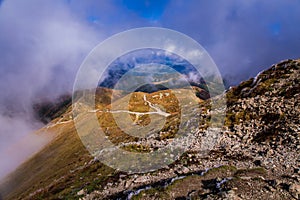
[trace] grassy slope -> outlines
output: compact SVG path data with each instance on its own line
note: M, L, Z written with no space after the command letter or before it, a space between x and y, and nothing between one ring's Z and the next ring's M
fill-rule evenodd
M107 178L110 173L114 171L98 162L89 163L93 159L82 144L78 136L73 123L70 119L71 111L71 107L69 107L64 115L62 115L52 121L53 125L57 122L66 122L68 123L59 124L43 128L41 131L45 130L53 132L57 135L54 140L42 150L20 166L16 171L6 178L6 181L2 184L0 194L6 199L32 199L47 198L54 199L63 197L66 198L69 196L75 196L77 192L83 188L85 183L92 185L97 182L102 181ZM93 173L98 175L96 176L90 176L86 173ZM95 179L92 177L97 177L97 180L88 180L91 179Z
M52 199L59 198L73 198L83 188L88 188L88 190L99 189L110 179L114 178L115 171L104 165L99 162L91 162L92 158L86 150L79 139L72 123L66 123L68 124L58 125L52 128L58 135L53 142L17 169L9 178L7 183L2 188L2 194L9 199L24 199L30 194L34 194L30 197L31 199L46 198ZM246 87L250 87L253 79L243 83L238 87L231 90L227 95L229 105L233 105L239 98L242 98L241 91ZM260 88L269 88L268 82L262 81L258 91L254 91L253 95L264 91ZM227 115L227 125L234 123L235 119L231 120L229 115ZM266 79L270 80L278 77L267 77ZM264 77L264 73L259 76ZM142 109L147 111L146 107Z
M37 193L31 197L34 198L45 198L47 197L56 198L61 195L74 193L81 188L83 182L80 178L81 175L80 170L76 170L80 173L70 173L74 170L83 166L92 159L81 143L76 133L72 124L69 125L64 125L59 131L64 134L59 134L53 141L42 150L22 165L9 177L10 181L5 186L2 190L3 196L9 199L22 199L30 194ZM105 176L113 170L103 166L103 176ZM43 190L39 191L40 187ZM73 189L70 189L72 185ZM100 166L101 170L102 166Z
M41 199L74 198L81 189L84 188L92 191L94 189L101 189L102 185L105 185L106 180L114 178L113 174L117 172L99 162L93 160L88 151L86 150L76 132L71 116L71 107L69 107L65 113L52 121L53 124L61 122L64 123L51 126L46 130L57 133L56 138L41 151L24 163L13 173L8 177L2 186L0 192L5 199ZM149 111L148 107L144 105L143 97L144 93L138 92L135 99L134 95L130 100L129 109L133 111ZM178 112L171 102L171 96L160 101L159 98L151 99L152 103L157 103L166 107L168 112ZM112 91L102 91L101 93L104 99L97 99L97 108L101 109L107 106L107 100ZM110 136L112 140L116 143L126 140L122 135L120 130L114 129ZM117 126L112 122L111 115L109 116L104 116L103 126ZM83 115L81 120L84 125L88 124L89 120ZM115 102L116 105L122 104L124 100L120 99ZM159 91L148 96L154 95L159 96ZM134 104L142 104L140 105L133 105ZM171 119L177 115L175 114ZM117 138L121 140L119 142Z

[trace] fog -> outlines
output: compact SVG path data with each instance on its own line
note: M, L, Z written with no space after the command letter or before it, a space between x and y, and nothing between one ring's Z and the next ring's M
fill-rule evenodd
M101 34L97 35L88 25L75 17L64 4L59 1L33 1L3 1L0 7L0 86L1 93L0 100L0 179L8 172L12 170L19 164L48 141L49 137L40 135L33 134L33 131L41 127L43 125L35 120L32 108L32 104L39 101L39 99L55 99L58 95L71 90L73 81L78 67L83 59L90 50L101 38Z
M181 32L193 38L205 47L218 66L224 78L231 84L236 84L241 81L255 75L260 71L283 59L300 58L300 1L294 0L241 1L237 0L204 1L198 0L156 0L150 1L130 0L92 0L84 1L62 0L28 0L24 1L12 0L0 1L0 156L1 160L0 169L0 177L12 169L30 154L45 144L45 140L33 135L33 131L43 126L33 118L32 104L42 99L52 100L66 92L71 92L76 73L81 63L88 54L97 44L113 34L133 28L147 26L156 26L170 28ZM190 74L191 78L195 78L196 74Z
M0 118L0 131L1 135L0 158L1 162L0 163L0 181L7 173L11 172L29 156L30 156L50 141L53 135L52 133L40 133L39 135L32 133L35 128L39 126L38 123L34 124L30 121L26 121L26 119L19 117L13 117L13 118L1 115Z

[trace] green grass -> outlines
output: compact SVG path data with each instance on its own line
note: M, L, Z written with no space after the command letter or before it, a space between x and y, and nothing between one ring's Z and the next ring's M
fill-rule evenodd
M145 153L150 152L150 148L147 146L146 146L139 144L130 144L125 146L121 149L127 150L125 151L136 152L143 152Z
M94 190L102 190L107 181L112 180L116 177L116 171L99 162L89 163L93 158L83 145L77 133L73 123L68 123L55 126L48 130L56 133L56 138L42 150L24 163L12 174L8 178L3 187L5 199L56 199L58 198L71 199L77 198L77 192L83 189L88 193ZM101 113L97 113L102 128L111 128L107 134L110 140L116 144L123 142L128 142L137 141L137 138L124 133L117 126L111 113ZM174 114L166 120L165 129L172 133L176 130L176 126L175 117L180 118L179 106L174 106L174 101L176 105L175 96L168 91L163 91L171 94L163 99L155 98L151 98L151 94L147 94L147 99L153 103L163 106L166 111ZM138 93L137 98L130 101L129 110L138 111L148 111L150 106L144 105L143 97L144 93ZM100 98L96 97L97 109L103 109L110 108L109 102L110 90L108 90L106 95ZM129 145L127 150L138 152L148 152L149 148L145 146L137 145ZM83 113L77 120L89 129L89 115ZM69 107L66 113L60 116L67 119L70 116L71 108ZM122 100L115 100L115 104L123 103ZM54 119L53 123L57 121L62 118ZM169 130L172 125L173 131ZM169 135L167 138L173 137ZM30 194L33 195L29 198Z
M107 175L114 172L112 169L98 162L91 165L86 164L93 159L82 144L73 126L74 125L65 125L58 129L54 129L51 131L58 131L58 136L54 140L41 151L19 167L8 179L8 180L4 186L5 193L4 194L7 199L25 199L30 194L37 192L31 198L35 199L42 198L54 199L60 197L76 196L76 193L82 188L90 185L96 188L97 182L93 177L98 177L100 182L101 182L107 179Z
M265 175L265 169L261 168L239 169L233 166L226 165L210 169L204 176L194 175L190 175L185 177L181 179L176 180L171 184L166 187L157 187L153 188L143 191L137 195L132 198L136 200L141 199L174 199L180 197L186 197L191 191L195 191L196 195L195 198L197 198L197 194L204 194L211 191L203 190L203 188L208 187L203 185L204 182L211 181L217 178L233 177L233 179L228 181L229 184L234 182L241 181L241 176L250 176L254 180L262 181L261 180L260 176Z
M235 173L237 170L237 168L233 166L224 165L216 168L213 168L209 170L205 173L204 177L212 177L216 176L221 177L226 177L231 175L229 174Z

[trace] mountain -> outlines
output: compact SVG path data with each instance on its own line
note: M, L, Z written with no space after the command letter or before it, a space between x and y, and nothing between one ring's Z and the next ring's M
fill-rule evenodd
M39 100L39 102L34 103L33 108L35 115L36 118L42 122L46 124L53 120L61 115L66 112L66 110L70 107L72 102L71 95L62 95L54 101L48 100Z
M24 163L2 183L0 193L4 199L179 199L300 199L300 123L299 118L300 106L300 60L287 60L272 66L267 70L261 72L257 76L232 87L226 92L227 102L226 116L223 129L210 129L217 137L217 141L209 150L207 154L203 154L201 147L207 126L207 120L211 117L210 104L211 99L192 98L201 107L202 113L196 113L192 108L187 117L191 117L189 124L196 137L189 150L173 163L156 171L144 173L129 173L118 171L107 166L92 157L83 145L76 132L70 105L61 114L40 130L46 132L54 132L56 136L51 143ZM128 151L135 152L151 152L163 145L169 144L175 138L179 119L181 115L176 99L170 90L148 92L142 91L137 91L129 95L123 92L103 88L98 90L96 97L96 112L98 117L103 119L100 125L106 127L110 127L107 137L115 144ZM165 107L165 112L170 113L161 131L149 135L149 139L142 140L135 136L125 134L117 128L118 124L114 123L112 115L103 111L114 108L118 110L129 104L127 108L133 113L150 111L152 108L147 101ZM138 117L134 114L130 114L133 123L139 125L146 125L151 122L158 123L160 118L150 118L146 115ZM75 118L87 126L90 122L88 112L91 108L87 105L83 105L79 108L86 112ZM179 100L185 100L185 96L190 95L186 89L179 88L175 91L184 94ZM114 92L118 98L110 104L110 96ZM201 117L200 123L191 118L196 115Z

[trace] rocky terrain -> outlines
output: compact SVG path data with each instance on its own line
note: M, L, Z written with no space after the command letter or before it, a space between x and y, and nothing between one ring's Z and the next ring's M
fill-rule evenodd
M141 176L134 175L120 178L118 182L114 182L112 187L108 187L101 192L97 191L87 195L86 199L103 196L109 198L128 198L128 195L144 199L155 199L159 198L174 199L179 198L224 199L300 199L299 173L300 165L300 138L299 113L300 89L299 80L300 62L288 60L273 66L268 70L261 73L255 78L242 83L237 87L231 88L227 93L228 102L227 115L224 129L220 132L221 136L217 144L206 157L202 157L197 151L198 144L190 149L179 162L162 171ZM195 178L197 183L190 184ZM109 195L116 192L118 195ZM134 187L137 190L129 190Z
M48 146L21 166L3 182L0 192L5 199L233 199L300 199L300 128L299 124L300 100L300 60L288 60L277 64L235 87L230 88L226 93L227 101L226 118L222 129L207 129L206 123L211 115L209 100L198 100L202 113L191 112L191 116L199 116L200 122L190 119L189 124L192 128L193 136L190 148L175 162L159 170L146 173L128 173L117 171L108 167L92 157L81 143L76 133L74 126L70 107L62 114L45 127L44 131L56 132L57 136ZM164 112L171 113L163 130L145 139L140 140L130 137L123 138L121 133L114 129L108 136L117 144L130 151L137 152L150 152L170 143L174 138L179 117L177 107L168 104L172 95L166 95L165 100L160 100L160 96L169 91L157 91L148 95L141 92L137 93L132 101L139 105L144 104L142 112L148 112L150 108L144 100L162 104L168 108ZM216 137L216 142L203 153L202 145L208 132ZM107 119L104 124L115 128L116 124L107 124L111 121L108 113L98 112L98 116ZM100 99L97 109L102 111L110 106ZM147 123L147 116L142 117L139 122L132 114L132 120L139 124ZM132 113L137 112L134 107L129 107ZM157 95L157 98L149 98ZM121 105L120 101L115 104Z

